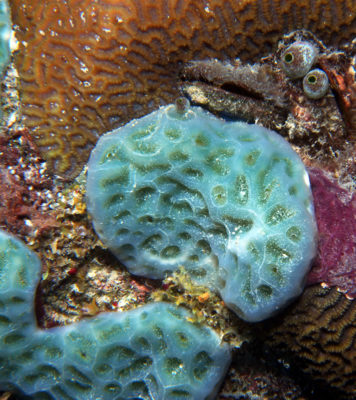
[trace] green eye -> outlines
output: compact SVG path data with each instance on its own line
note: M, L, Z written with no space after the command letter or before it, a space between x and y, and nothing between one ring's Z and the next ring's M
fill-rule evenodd
M291 53L287 53L286 55L285 53L284 60L285 62L289 64L293 62L294 58L293 54Z
M320 69L314 69L305 76L303 80L303 89L306 96L312 99L319 99L323 97L327 93L329 86L328 78L324 71Z
M309 75L308 73L308 77L307 80L309 84L315 84L317 81L317 77L314 75Z
M296 41L286 48L282 54L281 59L281 66L287 76L293 79L301 78L305 76L308 72L315 62L318 54L317 48L311 43L304 41Z

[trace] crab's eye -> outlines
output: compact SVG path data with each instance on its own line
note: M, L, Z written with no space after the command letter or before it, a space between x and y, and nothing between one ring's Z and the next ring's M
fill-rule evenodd
M311 68L315 62L318 55L318 51L316 47L311 43L304 41L296 41L286 48L283 52L281 58L281 65L287 76L293 79L301 78L306 75Z
M303 82L303 89L306 96L312 99L319 99L323 97L327 93L329 86L328 78L326 74L323 70L319 69L314 69L305 75Z

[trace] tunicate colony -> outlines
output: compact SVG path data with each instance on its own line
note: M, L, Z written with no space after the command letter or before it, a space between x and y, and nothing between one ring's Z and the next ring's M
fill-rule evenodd
M0 76L2 75L3 71L9 60L10 54L10 44L9 46L11 31L11 25L9 8L6 0L0 0Z
M180 114L174 106L167 106L102 137L93 152L89 161L87 187L88 209L93 218L95 230L102 240L133 274L162 279L183 265L194 281L220 293L225 303L246 321L260 321L274 314L302 291L305 277L316 251L316 230L308 176L301 160L286 141L276 133L259 126L220 120L199 108L188 109Z
M229 347L220 343L220 339L213 330L188 321L192 317L185 309L164 303L153 303L125 313L108 313L64 327L59 327L44 331L37 328L34 306L34 294L40 275L41 268L39 258L21 242L7 233L0 230L0 389L14 391L20 395L27 395L34 399L49 400L123 400L141 398L171 400L186 399L197 400L214 398L231 359Z
M269 317L302 291L305 276L315 252L316 231L308 177L302 162L286 141L275 133L256 125L222 121L199 108L187 108L184 102L180 107L168 106L105 136L100 140L89 161L87 186L88 206L99 236L133 273L160 279L183 265L194 281L219 292L229 307L246 320L256 321ZM34 306L34 294L40 275L40 260L17 239L4 232L0 232L0 388L31 396L35 399L115 399L120 400L142 397L171 400L178 399L214 399L231 359L230 350L212 329L193 323L189 311L160 301L123 313L108 313L67 326L44 331L37 328Z

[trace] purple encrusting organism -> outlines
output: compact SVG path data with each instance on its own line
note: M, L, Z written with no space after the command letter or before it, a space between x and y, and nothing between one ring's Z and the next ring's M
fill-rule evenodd
M319 239L318 254L312 269L308 277L308 283L311 284L322 282L330 286L336 286L352 298L356 298L356 197L355 193L351 194L346 190L342 188L335 182L331 180L320 170L314 168L309 170L311 184L314 200L315 213L319 232Z

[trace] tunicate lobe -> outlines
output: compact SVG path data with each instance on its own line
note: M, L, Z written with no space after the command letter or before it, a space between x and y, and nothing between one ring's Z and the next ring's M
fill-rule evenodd
M308 176L300 159L285 140L275 133L259 126L236 122L224 122L198 108L190 108L183 117L172 105L151 114L103 137L92 153L88 166L87 194L89 211L93 218L95 230L103 241L126 266L133 273L154 278L162 278L182 265L197 283L206 285L220 292L226 304L247 321L258 321L268 317L301 292L305 276L315 252L315 225Z

